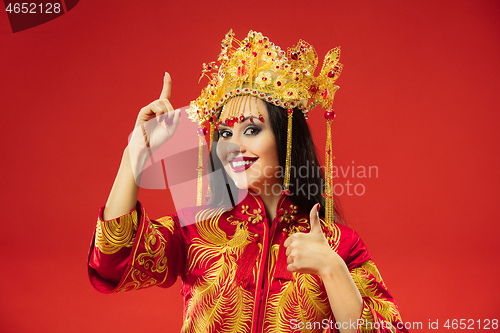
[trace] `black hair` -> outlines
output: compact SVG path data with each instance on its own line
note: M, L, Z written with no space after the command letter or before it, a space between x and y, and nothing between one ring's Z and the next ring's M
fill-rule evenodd
M316 150L308 124L301 110L295 107L292 117L292 139L290 185L290 198L296 205L309 212L316 203L321 203L320 216L324 217L325 201L323 196L324 182L324 171L317 158ZM217 131L215 131L209 162L211 198L208 204L215 205L228 204L234 206L237 200L238 189L230 177L226 173L222 164L216 153L216 148L218 137ZM288 118L287 110L266 102L271 127L276 140L279 163L283 171L286 163L287 131ZM334 218L337 223L346 224L338 198L334 196ZM221 172L211 172L220 168Z

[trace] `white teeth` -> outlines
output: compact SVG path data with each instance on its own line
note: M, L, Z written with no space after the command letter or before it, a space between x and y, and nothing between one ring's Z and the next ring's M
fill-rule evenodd
M238 167L251 164L255 161L251 160L253 161L243 161L231 162L232 166L234 167Z

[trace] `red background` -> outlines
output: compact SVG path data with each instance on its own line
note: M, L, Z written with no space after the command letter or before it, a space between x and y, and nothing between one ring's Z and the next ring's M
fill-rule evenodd
M330 48L341 45L344 70L337 83L341 86L335 104L334 144L338 166L378 166L379 178L349 180L353 183L363 183L367 192L361 196L341 195L351 226L361 234L397 302L405 322L438 320L441 327L446 319L500 319L498 265L500 159L499 146L500 5L497 0L469 1L289 1L278 3L267 1L184 1L144 1L127 4L122 1L82 1L70 12L39 27L12 34L6 13L0 13L0 83L2 174L1 178L3 221L0 236L0 332L179 332L182 320L182 303L178 284L167 290L159 288L113 295L98 294L89 284L86 271L87 252L99 207L105 203L138 110L160 95L163 71L168 70L173 78L172 104L179 108L198 96L202 85L197 83L202 63L217 59L222 37L232 27L240 40L251 29L262 32L284 49L302 38L316 47L321 60ZM142 190L139 196L153 218L174 212L167 191ZM320 110L310 118L320 150L324 148L325 127Z

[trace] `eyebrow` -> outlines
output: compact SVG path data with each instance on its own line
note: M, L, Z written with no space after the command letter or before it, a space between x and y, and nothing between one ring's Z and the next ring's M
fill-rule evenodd
M243 122L247 121L250 117L250 116L246 117L242 120L244 121L237 121L239 122ZM220 126L231 127L229 126L225 123L224 122L218 125ZM256 119L260 121L258 117L252 115L251 118L252 118Z

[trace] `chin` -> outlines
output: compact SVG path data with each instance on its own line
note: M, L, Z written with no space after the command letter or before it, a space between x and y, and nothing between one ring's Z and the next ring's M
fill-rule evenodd
M240 182L236 181L234 182L237 188L243 190L248 189L248 184L245 182Z
M250 185L246 179L236 179L232 178L233 181L238 189L243 190L248 190L250 189L254 191L260 191L260 187L259 186L255 186L255 184L250 183Z

